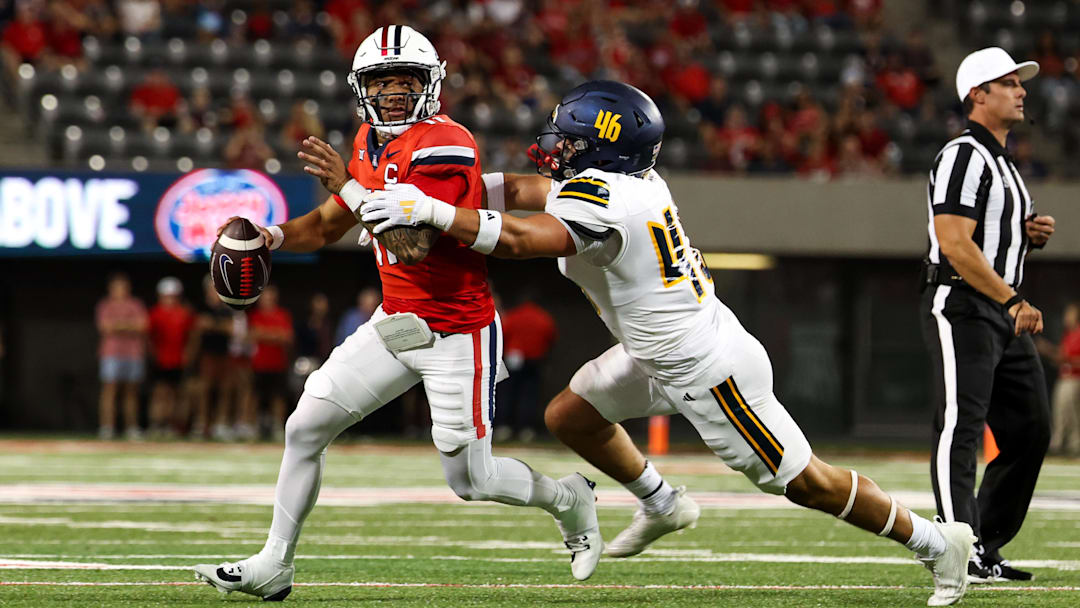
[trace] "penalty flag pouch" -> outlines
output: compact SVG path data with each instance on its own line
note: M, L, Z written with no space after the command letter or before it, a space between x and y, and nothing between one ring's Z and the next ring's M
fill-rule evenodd
M426 322L413 313L397 313L388 316L374 323L374 329L386 347L395 354L406 351L431 346L434 342L434 335Z

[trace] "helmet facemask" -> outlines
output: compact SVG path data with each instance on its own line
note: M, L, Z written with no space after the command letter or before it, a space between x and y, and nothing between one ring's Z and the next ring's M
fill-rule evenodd
M414 63L396 63L392 65L379 65L353 71L348 75L347 80L358 101L358 114L364 121L369 122L377 129L393 135L398 135L414 124L437 114L441 106L438 98L441 88L441 82L444 72L443 65L430 65ZM401 92L373 95L368 95L368 85L372 79L395 73L407 73L416 77L421 82L421 90L417 92ZM407 116L401 120L387 121L382 118L383 104L393 98L406 98ZM408 102L412 102L412 110L408 111Z
M537 172L541 175L558 180L572 179L578 172L572 165L571 159L587 152L590 147L590 142L586 139L563 132L549 119L546 129L536 137L536 154L530 154L537 166Z

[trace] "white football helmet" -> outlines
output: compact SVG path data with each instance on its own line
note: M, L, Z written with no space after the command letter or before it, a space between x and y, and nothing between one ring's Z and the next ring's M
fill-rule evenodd
M441 105L438 99L441 89L441 82L445 75L445 62L440 60L434 47L426 37L409 26L399 25L389 25L378 29L360 44L354 56L352 70L347 79L359 102L358 114L382 133L396 136L404 132L415 123L437 114ZM399 121L383 121L380 113L378 96L367 96L367 80L380 72L413 70L422 82L423 90L419 93L408 94L415 103L411 116Z

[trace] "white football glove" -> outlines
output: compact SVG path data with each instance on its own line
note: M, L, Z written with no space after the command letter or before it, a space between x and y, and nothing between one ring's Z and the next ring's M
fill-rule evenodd
M453 222L456 211L455 207L425 194L413 184L388 184L385 190L374 190L364 197L364 202L360 208L361 218L365 223L375 223L374 234L380 234L386 230L396 226L416 226L422 224L428 224L444 231L449 229Z

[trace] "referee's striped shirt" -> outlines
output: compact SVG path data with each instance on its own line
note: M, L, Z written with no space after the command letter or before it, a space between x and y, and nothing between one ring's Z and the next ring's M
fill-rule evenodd
M934 225L934 216L940 214L962 215L977 221L973 239L996 272L1012 287L1019 287L1023 278L1025 257L1030 246L1024 225L1025 219L1033 212L1033 204L1024 183L1007 151L983 125L970 120L961 135L947 143L937 156L929 175L928 196L929 262L948 266L948 260L941 254Z

